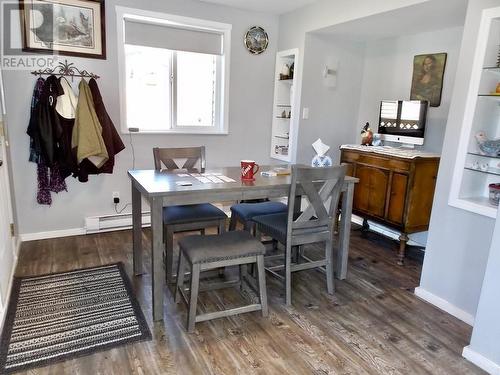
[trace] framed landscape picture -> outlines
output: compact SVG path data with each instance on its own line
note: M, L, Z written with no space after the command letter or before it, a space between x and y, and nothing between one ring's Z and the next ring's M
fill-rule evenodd
M437 107L440 105L442 92L443 80L447 57L447 53L437 53L435 54L430 54L418 55L414 57L413 68L413 74L411 92L410 96L411 100L428 100L431 107Z
M105 13L104 0L27 0L20 3L22 17L23 39L23 51L104 59L106 58L105 32Z

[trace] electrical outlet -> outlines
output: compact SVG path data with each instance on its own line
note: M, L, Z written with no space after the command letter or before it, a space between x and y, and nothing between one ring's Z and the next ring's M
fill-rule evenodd
M114 203L117 204L120 202L120 193L118 192L112 192L112 198Z

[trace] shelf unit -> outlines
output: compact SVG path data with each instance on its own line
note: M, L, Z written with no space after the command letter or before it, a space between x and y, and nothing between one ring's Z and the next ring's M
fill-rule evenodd
M295 162L296 156L297 133L298 123L296 120L298 117L298 97L296 91L298 80L298 56L299 52L297 48L278 52L276 58L274 96L270 156L275 159L289 163ZM289 66L294 65L294 73L293 78L287 79L280 79L280 74L285 63Z
M500 176L500 168L488 167L489 168L485 170L479 169L474 168L470 166L465 166L464 169L476 172L481 173L492 175Z
M498 207L493 205L489 201L489 184L500 182L500 156L485 155L480 149L476 137L477 133L484 132L489 140L500 138L500 95L493 94L500 79L500 66L496 66L500 42L500 8L495 8L483 13L477 40L469 88L453 177L449 201L449 205L492 218L496 218Z

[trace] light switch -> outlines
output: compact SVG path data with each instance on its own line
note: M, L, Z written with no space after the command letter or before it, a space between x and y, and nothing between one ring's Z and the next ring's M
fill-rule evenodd
M308 107L304 107L303 110L302 118L305 120L307 120L309 117L309 109Z

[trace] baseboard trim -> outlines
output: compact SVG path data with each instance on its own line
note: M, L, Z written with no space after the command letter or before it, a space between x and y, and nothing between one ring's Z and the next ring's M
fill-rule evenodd
M421 299L437 307L442 310L466 323L472 327L474 323L474 316L452 304L444 299L435 295L421 287L416 287L414 294Z
M470 348L470 345L463 348L462 356L469 361L483 370L493 375L500 375L500 365L494 362L480 354Z
M32 233L28 233L20 234L20 238L21 242L31 241L36 240L56 238L80 235L85 235L85 228L72 228L70 229L60 230L40 232Z

